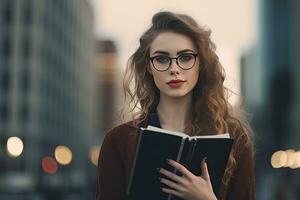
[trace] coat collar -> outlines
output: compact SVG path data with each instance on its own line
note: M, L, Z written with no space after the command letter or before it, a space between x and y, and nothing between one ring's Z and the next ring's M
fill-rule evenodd
M156 112L152 112L151 114L150 112L148 119L148 123L147 125L155 126L156 127L161 128L161 125L159 120L158 113Z
M140 127L144 127L145 128L149 125L154 126L160 128L161 128L161 126L158 115L157 109L155 108L156 109L152 109L149 113L145 120L141 123Z

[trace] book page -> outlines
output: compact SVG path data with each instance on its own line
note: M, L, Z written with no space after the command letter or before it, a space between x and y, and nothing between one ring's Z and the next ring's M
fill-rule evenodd
M148 130L159 132L162 133L169 134L182 137L185 138L189 138L189 140L193 139L210 138L230 138L230 137L229 133L220 134L216 135L208 135L194 136L190 136L184 133L180 132L173 131L160 128L148 125L147 128L143 128L141 129Z
M189 137L188 135L184 133L178 132L173 131L160 128L148 125L147 128L142 128L143 130L147 130L163 133L173 135L185 138Z
M196 136L189 137L189 138L194 139L209 138L230 138L230 137L229 133L223 133L225 134L210 135Z

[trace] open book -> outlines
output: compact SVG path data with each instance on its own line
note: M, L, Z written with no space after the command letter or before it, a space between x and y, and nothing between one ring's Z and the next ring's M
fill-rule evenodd
M225 171L228 159L232 146L233 142L228 133L216 135L198 136L193 136L191 137L186 134L167 130L151 126L146 127L148 128L141 128L138 143L136 149L135 156L127 189L127 197L131 200L160 200L181 199L161 191L161 186L168 187L159 181L159 177L164 176L156 170L161 167L179 175L182 175L170 165L166 163L166 159L172 159L182 164L195 175L200 176L201 174L201 162L204 157L207 157L207 163L213 189L216 195L217 195L221 181Z

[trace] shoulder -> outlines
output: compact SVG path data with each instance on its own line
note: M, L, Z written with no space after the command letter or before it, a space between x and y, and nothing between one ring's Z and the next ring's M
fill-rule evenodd
M124 123L115 126L108 130L102 142L100 155L110 157L110 159L115 158L119 156L124 160L126 160L132 148L134 148L138 140L139 127L134 126L133 120L128 122Z
M108 130L105 136L104 141L109 140L118 140L129 136L134 135L137 133L138 129L138 127L134 125L133 121L127 121L129 122L122 123L115 126Z

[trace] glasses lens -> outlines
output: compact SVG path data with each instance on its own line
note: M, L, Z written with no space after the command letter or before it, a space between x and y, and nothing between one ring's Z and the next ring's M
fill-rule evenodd
M178 58L178 63L180 66L181 67L184 69L189 69L193 67L195 63L196 60L194 55L189 53L183 53L185 54L181 54Z
M156 69L161 71L166 70L169 66L170 60L168 56L160 55L161 56L156 56L153 60L153 64Z

